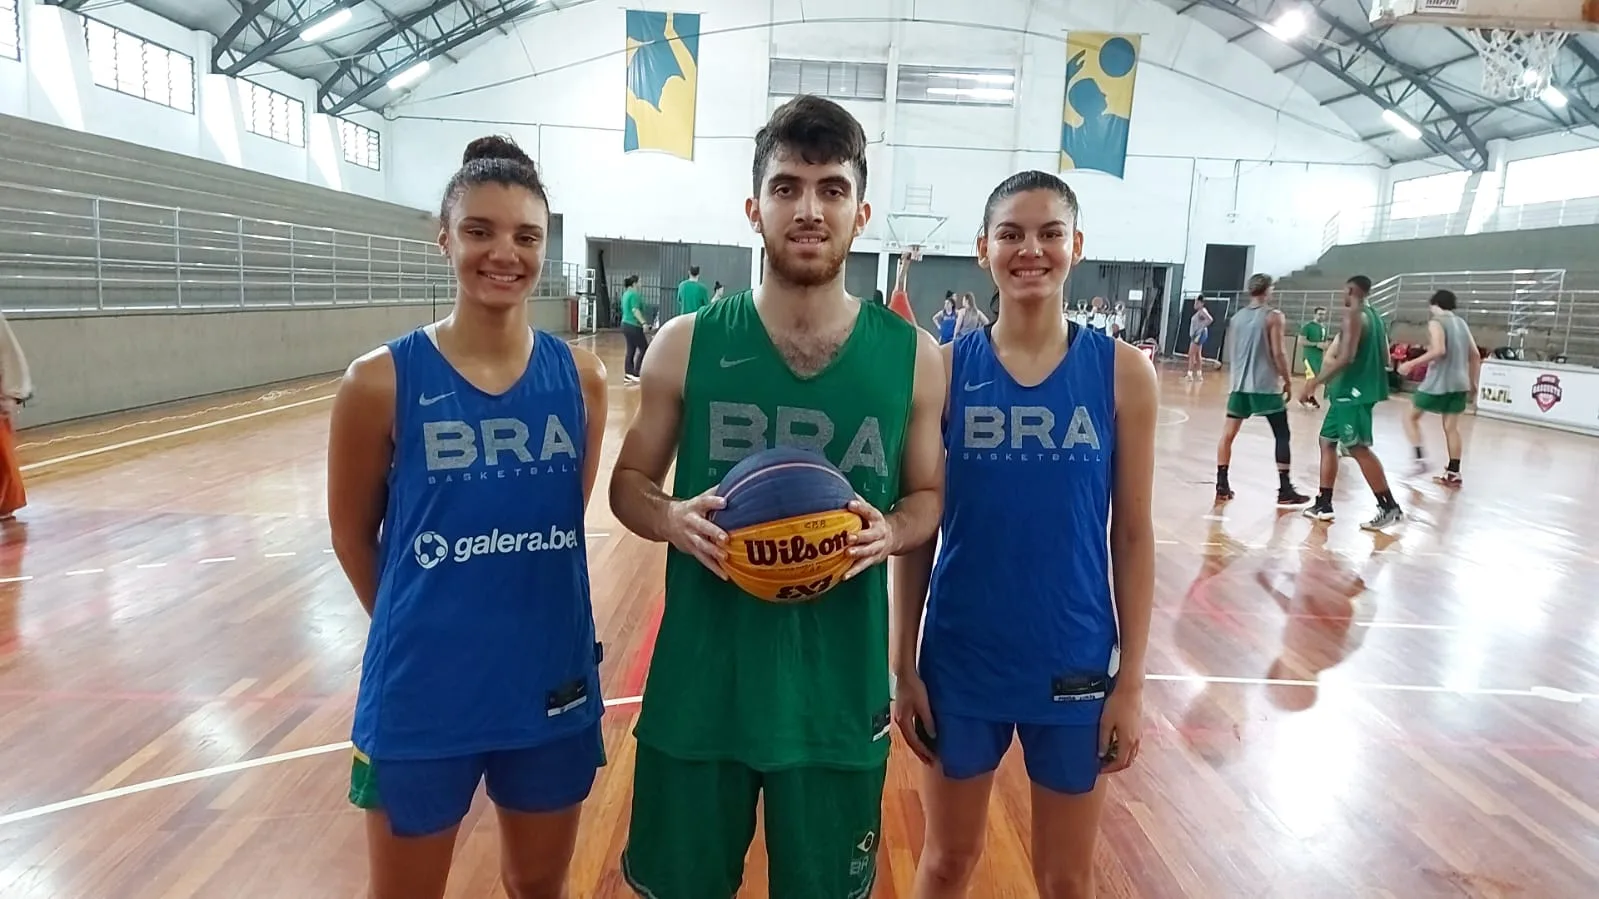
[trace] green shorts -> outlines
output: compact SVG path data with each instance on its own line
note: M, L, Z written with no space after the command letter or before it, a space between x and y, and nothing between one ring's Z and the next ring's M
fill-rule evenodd
M1286 410L1285 400L1281 393L1255 393L1233 392L1228 397L1226 414L1228 418L1244 419L1256 416L1265 416Z
M1463 413L1467 409L1469 392L1455 392L1439 394L1422 393L1418 391L1413 394L1412 401L1415 408L1424 412L1430 412L1445 415L1455 415Z
M637 750L630 833L622 859L622 872L629 885L645 899L732 899L741 888L747 851L755 833L757 800L763 801L770 899L864 899L873 891L881 832L881 801L887 764L865 770L802 768L762 773L736 762L680 760L640 743Z
M1333 441L1343 448L1374 445L1372 404L1337 402L1329 406L1320 435L1324 440Z

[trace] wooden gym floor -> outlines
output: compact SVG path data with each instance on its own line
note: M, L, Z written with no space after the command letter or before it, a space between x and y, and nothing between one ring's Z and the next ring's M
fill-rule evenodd
M1270 431L1249 422L1234 448L1232 505L1211 509L1214 445L1222 420L1224 377L1190 385L1166 368L1157 490L1158 584L1146 704L1146 747L1136 768L1113 781L1098 861L1102 897L1505 897L1587 899L1599 894L1599 639L1598 442L1480 419L1467 422L1466 488L1455 494L1407 472L1398 401L1385 404L1377 422L1379 448L1411 519L1391 537L1358 530L1374 506L1352 463L1345 463L1334 525L1275 512ZM346 804L349 721L367 622L327 548L323 460L331 381L322 379L21 435L32 504L4 528L0 559L0 895L12 899L354 899L364 892L361 815ZM588 805L573 880L575 898L630 897L616 870L626 831L633 720L658 614L664 553L620 529L597 494L589 519L595 611L608 650L603 672L610 760ZM1001 771L986 854L971 895L984 899L1030 896L1025 776L1014 752ZM908 897L922 830L914 760L897 745L888 783L878 897ZM495 834L481 795L460 843L450 897L497 897ZM602 487L638 393L621 386L620 341L599 338L615 384ZM1316 413L1293 410L1295 469L1301 488L1314 489ZM743 896L765 897L763 855L757 839ZM1428 420L1435 455L1442 438Z

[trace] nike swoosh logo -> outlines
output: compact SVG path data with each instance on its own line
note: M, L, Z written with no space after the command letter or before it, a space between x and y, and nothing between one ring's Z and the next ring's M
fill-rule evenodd
M724 357L720 361L720 366L723 368L730 368L752 360L753 356L735 360L730 360Z
M968 392L975 391L995 383L991 380L975 384L970 383L964 384L964 390Z
M430 406L448 397L453 395L453 391L448 393L432 397L429 397L424 394L419 396L419 405L425 407Z

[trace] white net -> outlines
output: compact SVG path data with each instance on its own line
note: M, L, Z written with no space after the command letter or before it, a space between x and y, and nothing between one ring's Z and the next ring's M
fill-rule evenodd
M1551 87L1556 58L1568 36L1566 32L1544 31L1518 31L1502 29L1469 28L1463 30L1466 37L1477 50L1482 60L1484 93L1494 97L1530 100L1538 98Z

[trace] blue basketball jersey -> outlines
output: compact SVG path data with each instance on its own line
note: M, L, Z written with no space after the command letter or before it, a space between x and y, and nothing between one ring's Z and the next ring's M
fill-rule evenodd
M1077 724L1098 721L1117 633L1110 586L1108 529L1115 448L1114 341L1101 332L1076 327L1063 362L1036 387L1021 387L997 359L987 328L971 332L954 343L945 442L947 453L946 492L938 556L932 577L919 667L935 710L977 719L1040 724Z
M380 582L363 662L353 733L354 746L372 758L423 759L527 747L571 734L591 724L603 713L586 556L582 480L586 414L572 350L560 339L538 332L527 370L515 385L498 396L479 390L456 372L421 328L388 344L396 370L395 444L380 549Z

